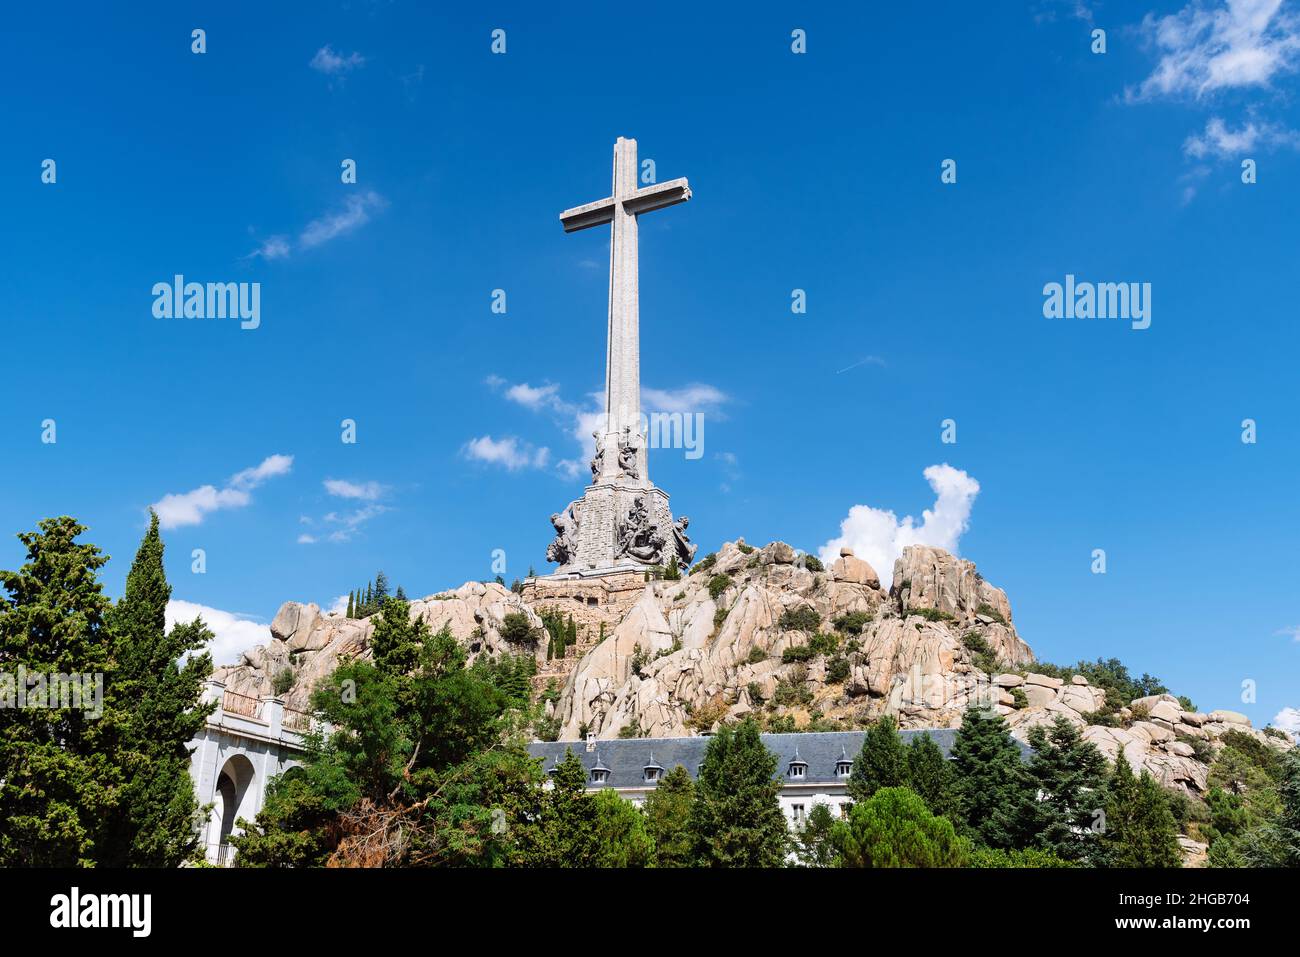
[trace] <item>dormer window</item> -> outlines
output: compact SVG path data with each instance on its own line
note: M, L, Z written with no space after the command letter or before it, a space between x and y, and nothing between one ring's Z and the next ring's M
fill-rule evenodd
M647 783L656 783L661 779L664 768L656 762L651 751L648 763L643 767L644 781Z
M791 780L802 780L806 778L807 763L800 758L798 747L796 746L794 755L788 767L788 775Z
M852 766L852 761L848 758L844 748L842 745L840 758L836 761L835 772L838 779L847 779L851 774Z
M595 763L590 772L591 782L594 784L602 784L607 783L611 771L603 764L597 751Z

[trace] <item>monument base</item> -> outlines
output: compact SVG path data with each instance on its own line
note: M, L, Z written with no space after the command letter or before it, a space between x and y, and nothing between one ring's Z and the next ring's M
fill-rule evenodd
M646 571L666 566L675 558L679 565L689 565L695 550L684 532L689 519L675 522L670 509L668 493L647 482L598 481L586 487L584 495L551 518L558 536L548 549L547 560L559 563L558 571L544 578L555 581L636 574L643 579Z

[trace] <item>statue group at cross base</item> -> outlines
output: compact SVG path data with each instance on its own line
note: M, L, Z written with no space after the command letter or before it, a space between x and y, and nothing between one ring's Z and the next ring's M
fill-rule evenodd
M675 556L679 565L689 567L699 546L692 543L686 533L690 518L684 515L672 523L668 532L663 531L647 506L645 496L638 495L625 517L618 522L615 546L615 560L628 557L650 565L666 565ZM550 519L558 537L548 546L546 556L548 561L565 566L576 560L579 545L580 505L582 500L574 500L560 513L553 514Z
M618 466L622 474L634 480L641 478L637 464L637 448L630 427L625 427L618 441L617 455ZM596 451L590 465L593 482L597 479L603 469L605 452L603 438L599 432L592 432L593 437L596 441Z

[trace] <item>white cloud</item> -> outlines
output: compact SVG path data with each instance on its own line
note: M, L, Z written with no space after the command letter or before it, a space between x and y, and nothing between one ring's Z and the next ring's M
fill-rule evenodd
M350 597L349 595L340 595L335 598L332 603L326 610L327 614L342 615L346 613Z
M498 440L488 435L471 439L465 446L463 452L467 458L489 464L502 466L511 471L527 468L544 468L550 460L550 450L545 447L538 448L511 435Z
M534 387L526 383L519 383L508 388L505 394L508 399L533 410L545 407L555 407L559 402L557 394L558 386L549 384L541 387Z
M328 540L337 543L349 542L361 527L375 517L391 510L388 506L376 504L370 504L350 512L341 513L331 512L326 514L322 520L327 524L336 527L328 536Z
M387 201L373 190L347 197L342 209L311 221L304 229L299 238L299 243L302 248L313 248L354 230L369 221L370 213L387 205Z
M1276 125L1249 121L1235 131L1230 129L1221 117L1212 117L1207 123L1203 133L1190 135L1184 143L1184 151L1187 155L1198 159L1210 156L1238 158L1255 149L1270 149L1280 146L1300 147L1300 134Z
M919 525L910 514L899 521L894 512L865 505L853 505L840 527L840 535L820 547L819 556L825 564L838 558L840 549L846 545L875 569L886 587L892 579L894 562L908 545L923 544L938 547L957 555L960 537L967 530L973 503L980 490L979 482L965 472L945 463L927 467L923 474L937 497L933 507L924 511Z
M309 64L311 68L327 75L334 76L348 72L363 65L366 61L364 57L355 51L345 57L334 51L328 43L316 52Z
M1215 7L1194 1L1176 13L1159 18L1148 12L1141 28L1161 54L1153 72L1136 88L1125 90L1130 102L1158 97L1190 95L1198 99L1223 89L1268 86L1274 77L1294 69L1300 45L1300 19L1281 9L1283 0L1229 0Z
M295 244L283 235L271 236L245 258L261 258L268 261L287 259L296 249L300 251L315 248L357 229L370 221L371 214L386 207L389 203L383 196L372 190L348 196L340 208L311 220L300 232Z
M241 653L257 645L268 643L271 639L269 625L259 623L246 616L228 612L188 601L172 599L168 603L165 610L165 622L169 629L177 623L188 623L200 616L215 636L205 649L212 653L213 660L216 665L231 664L237 662Z
M1291 734L1293 738L1300 742L1300 709L1292 707L1285 707L1272 718L1272 725Z
M371 501L378 499L386 492L386 487L377 481L370 481L362 483L355 483L347 480L327 479L323 482L325 490L331 495L338 497Z
M668 413L679 412L716 412L717 408L727 402L729 397L716 387L706 384L694 383L678 389L659 389L643 387L642 392L643 411Z
M270 456L257 466L243 470L231 477L223 488L205 485L185 493L169 493L152 505L158 515L161 528L168 529L200 524L209 513L222 509L244 507L251 502L250 492L268 478L287 474L292 467L293 456L277 454Z
M1280 629L1277 634L1282 635L1286 635L1292 638L1293 641L1300 642L1300 625Z

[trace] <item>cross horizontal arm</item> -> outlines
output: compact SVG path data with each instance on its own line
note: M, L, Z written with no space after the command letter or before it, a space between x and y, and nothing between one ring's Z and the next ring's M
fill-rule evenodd
M670 181L645 187L636 191L633 195L624 201L624 208L630 213L637 215L688 201L692 195L686 178L679 178Z
M607 198L566 210L560 214L560 219L566 233L572 232L611 222L616 203L612 196Z

